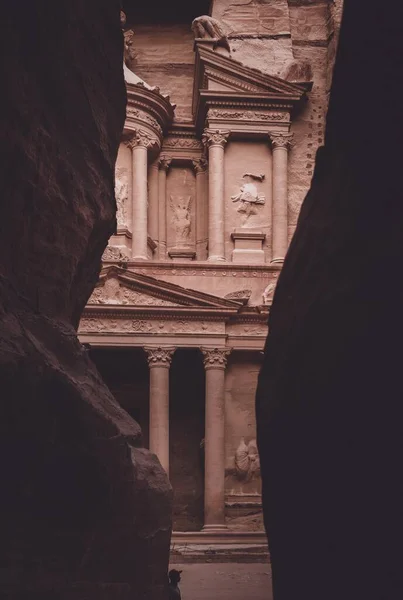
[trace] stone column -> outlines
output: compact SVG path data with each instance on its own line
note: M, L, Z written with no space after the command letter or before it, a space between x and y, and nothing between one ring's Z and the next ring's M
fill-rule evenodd
M214 130L206 129L203 134L202 139L208 149L209 161L209 221L208 232L209 236L208 245L208 260L213 262L218 261L225 261L225 213L224 190L224 148L229 136L229 131Z
M202 158L197 160L192 161L196 176L196 256L197 260L206 260L206 244L207 240L206 221L207 210L206 183L206 177L207 163L206 159Z
M202 348L206 377L205 424L205 441L204 445L205 459L205 482L204 505L204 531L226 529L225 520L225 398L225 370L230 350Z
M150 451L156 454L159 459L162 466L169 476L169 371L173 354L176 348L171 347L145 347L144 349L147 354L148 362L150 369L149 417L149 447Z
M271 141L273 157L273 174L272 179L273 183L272 206L272 262L283 262L288 248L288 151L292 142L293 134L277 132L268 134Z
M152 138L147 132L139 129L134 132L134 134L127 143L132 151L132 255L132 260L147 260L148 256L148 248L147 241L148 235L147 212L147 173L148 149L157 144L157 140Z
M159 161L159 184L158 182L159 190L159 234L158 232L159 245L158 252L159 260L165 260L167 253L167 223L166 208L167 204L166 189L166 178L172 159L162 154Z
M153 162L150 166L148 175L149 189L148 216L148 231L151 238L154 242L158 243L159 229L159 206L158 183L158 171L159 165L158 160Z

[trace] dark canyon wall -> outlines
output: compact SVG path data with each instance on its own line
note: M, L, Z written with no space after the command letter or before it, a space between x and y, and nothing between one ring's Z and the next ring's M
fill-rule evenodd
M402 163L403 120L400 91L403 67L403 8L401 2L393 0L387 6L346 0L329 107L325 145L319 152L312 185L302 207L298 225L278 283L269 321L270 330L257 393L258 438L263 473L265 518L272 558L275 600L392 599L403 597L402 571L403 441L402 400L403 396L402 361L403 238Z
M125 91L122 69L122 41L118 0L59 0L55 2L34 1L2 3L0 31L2 99L0 118L0 185L0 461L2 480L0 499L0 596L9 600L76 598L164 599L170 534L171 488L156 458L141 447L141 428L116 404L74 333L82 310L99 274L101 254L115 226L114 164L125 115Z

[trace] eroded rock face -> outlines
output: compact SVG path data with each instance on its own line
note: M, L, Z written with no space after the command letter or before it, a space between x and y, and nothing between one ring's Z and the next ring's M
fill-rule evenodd
M60 0L54 3L8 3L2 10L0 43L3 59L0 66L3 106L1 114L0 293L0 457L2 488L0 497L1 597L15 598L164 599L170 535L171 487L156 458L141 447L141 429L119 406L105 386L74 333L83 308L98 277L102 252L115 226L114 165L125 115L125 92L122 69L122 40L118 0Z
M385 11L346 0L328 115L325 147L319 150L313 183L304 203L296 231L277 286L269 320L269 332L257 395L258 440L264 489L264 509L272 560L275 600L387 599L403 597L401 570L402 554L403 456L401 406L403 391L401 342L403 331L401 300L403 296L403 220L401 150L403 123L399 93L403 51L403 5L394 0ZM369 79L382 86L381 114L394 116L390 128L375 131L370 125L379 109L379 96L367 88Z

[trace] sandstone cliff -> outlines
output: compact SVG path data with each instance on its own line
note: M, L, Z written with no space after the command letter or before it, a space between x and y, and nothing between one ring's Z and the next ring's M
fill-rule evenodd
M164 599L170 533L171 487L156 458L141 447L141 433L137 424L117 405L78 341L75 330L83 308L98 277L102 252L115 226L114 165L125 116L125 91L122 69L122 40L118 0L60 0L50 3L35 1L3 5L0 40L2 57L0 72L2 88L0 181L1 185L0 224L0 458L2 482L0 505L1 557L0 596L10 598L123 598Z

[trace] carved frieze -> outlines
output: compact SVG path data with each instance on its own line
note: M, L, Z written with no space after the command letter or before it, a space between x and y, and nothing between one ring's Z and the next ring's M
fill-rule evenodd
M80 322L79 329L79 333L130 334L217 334L224 335L225 331L225 324L221 322L216 322L196 320L174 320L122 318L99 318L83 316Z
M192 149L202 149L202 143L198 140L194 138L180 137L167 137L164 140L163 146L169 148Z
M212 119L223 119L257 121L269 122L276 121L289 121L289 114L286 112L276 112L272 111L268 112L255 111L251 110L235 110L213 109L208 109L207 118Z
M178 304L171 302L167 300L151 296L137 291L121 285L118 279L114 278L111 278L106 280L103 286L96 287L87 303L91 305L100 304L151 306L178 306Z
M162 129L155 118L154 118L142 110L129 106L128 105L126 112L127 116L133 118L137 119L149 125L154 129L162 136L163 132Z
M268 332L268 328L267 324L263 323L255 323L257 324L249 323L234 323L229 326L227 332L229 335L242 336L246 337L251 336L266 336Z

